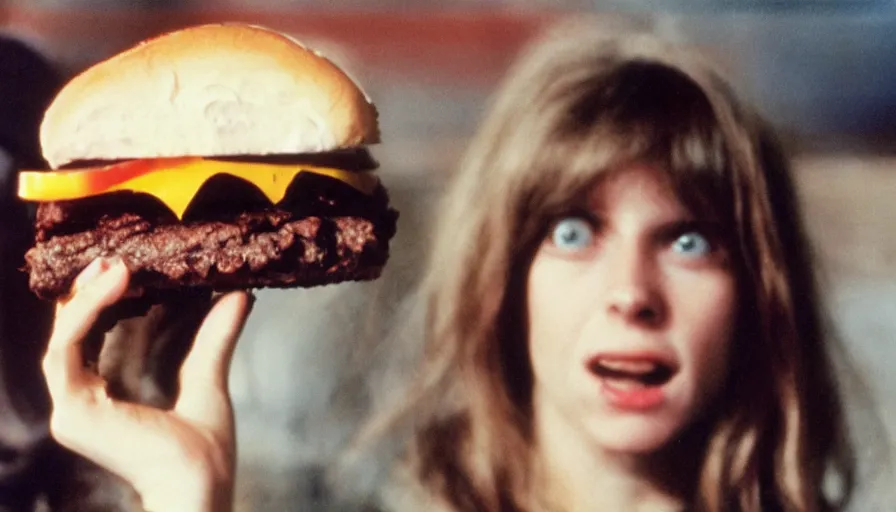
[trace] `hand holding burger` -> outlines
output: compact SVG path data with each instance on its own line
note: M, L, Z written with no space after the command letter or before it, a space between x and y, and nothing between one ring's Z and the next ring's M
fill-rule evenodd
M20 173L19 197L38 203L35 244L26 257L31 289L41 298L57 301L56 319L43 367L53 404L51 431L59 442L123 477L137 489L147 510L229 510L232 498L235 457L233 417L227 383L229 363L250 304L247 287L306 287L377 278L386 262L397 219L366 146L379 142L376 107L339 67L285 35L260 27L241 25L204 25L169 33L146 41L83 72L65 86L48 109L41 126L41 149L52 170ZM85 367L82 344L104 310L119 302L131 288L159 301L168 293L223 291L202 325L180 372L179 395L170 411L111 399L100 376Z
M236 451L233 413L227 383L230 362L236 342L250 308L250 297L242 291L229 292L217 300L198 331L195 341L180 371L179 394L173 406L167 410L112 399L99 375L84 365L82 351L84 338L103 309L118 301L128 287L128 270L119 258L94 260L77 278L71 297L58 302L54 327L43 362L43 368L53 407L50 423L51 434L59 443L121 477L133 487L142 500L142 509L152 512L218 512L232 509Z

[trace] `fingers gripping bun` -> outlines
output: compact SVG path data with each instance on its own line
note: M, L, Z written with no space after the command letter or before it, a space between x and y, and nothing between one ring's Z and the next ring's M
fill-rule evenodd
M95 66L73 79L58 95L45 114L40 133L43 155L54 169L74 161L174 157L311 153L379 142L376 109L359 87L338 66L283 34L262 28L243 25L216 24L200 26L159 36Z

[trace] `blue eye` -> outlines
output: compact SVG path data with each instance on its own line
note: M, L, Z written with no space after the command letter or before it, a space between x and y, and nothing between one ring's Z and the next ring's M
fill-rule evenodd
M567 251L577 251L589 247L593 242L594 234L592 225L584 219L573 217L569 217L561 220L554 225L551 235L551 241L553 245L560 249Z
M677 252L690 257L697 256L704 256L712 252L712 246L706 237L697 232L692 231L684 233L677 237L673 243L673 249Z

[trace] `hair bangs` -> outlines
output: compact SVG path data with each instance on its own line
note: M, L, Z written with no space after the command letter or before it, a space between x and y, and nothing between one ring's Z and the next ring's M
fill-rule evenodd
M725 231L733 230L732 160L728 153L724 131L709 99L691 77L662 63L645 59L632 61L584 81L567 84L556 92L553 99L567 115L554 117L552 127L543 133L543 140L532 142L543 150L533 154L527 181L529 200L524 202L527 215L547 220L559 214L572 203L583 201L593 184L607 172L635 163L649 163L664 173L680 199L695 216L718 222Z

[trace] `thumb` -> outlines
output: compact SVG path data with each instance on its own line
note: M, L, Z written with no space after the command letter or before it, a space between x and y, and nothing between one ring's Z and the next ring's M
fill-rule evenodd
M250 311L252 299L247 292L231 292L219 298L213 306L200 327L191 350L185 360L180 373L180 393L174 409L177 414L191 422L205 426L217 431L230 428L232 417L228 386L229 369L235 346Z

